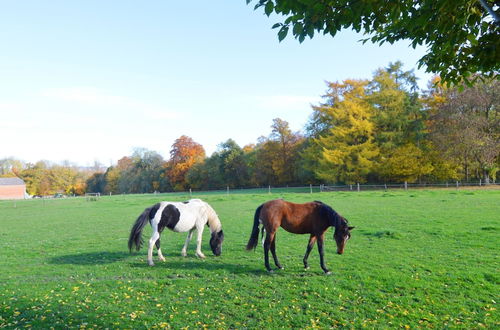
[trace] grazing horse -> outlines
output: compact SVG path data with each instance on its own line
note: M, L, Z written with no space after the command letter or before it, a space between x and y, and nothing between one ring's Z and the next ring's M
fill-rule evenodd
M258 240L259 230L259 224L263 225L262 231L266 231L266 236L263 243L264 247L264 257L266 269L270 272L272 271L269 265L269 248L271 251L275 264L279 269L283 269L277 258L275 245L276 239L276 232L280 226L289 232L297 234L310 234L309 241L303 261L305 269L309 268L307 260L312 249L317 240L321 267L327 275L331 272L325 267L323 245L325 231L331 226L335 227L334 238L337 245L337 253L342 254L348 240L351 236L350 231L355 227L350 227L347 220L337 213L329 206L319 201L302 204L291 203L280 199L269 201L261 205L256 209L254 217L254 222L251 236L246 247L247 250L255 249Z
M152 227L153 232L149 241L148 258L148 265L154 266L152 254L154 245L156 245L158 252L158 256L161 261L166 261L160 249L160 235L165 227L175 232L188 232L186 240L181 252L181 256L187 256L186 251L195 229L197 230L197 242L196 255L201 258L206 258L201 249L202 235L205 223L209 226L211 233L210 246L214 255L219 256L222 250L222 244L224 237L220 221L216 213L209 204L199 199L192 199L185 202L161 202L145 209L135 222L131 230L128 245L130 251L135 247L138 252L142 245L142 230L148 221Z

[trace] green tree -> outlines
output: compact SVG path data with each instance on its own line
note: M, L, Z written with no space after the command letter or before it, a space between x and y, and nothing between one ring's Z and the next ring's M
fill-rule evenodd
M246 163L243 151L234 140L228 139L227 141L219 145L218 150L216 154L220 159L221 173L227 185L231 187L243 187L247 185L249 179L247 162Z
M314 1L296 0L247 0L247 3L256 2L255 9L262 7L268 16L274 12L285 17L284 21L273 25L273 28L278 28L278 37L281 42L290 31L301 43L307 36L311 38L319 32L333 36L343 29L352 29L370 36L363 40L381 44L387 42L392 43L402 40L408 40L413 48L420 44L427 48L427 53L419 61L419 66L425 66L427 71L438 73L445 81L456 82L470 78L473 73L481 72L491 77L496 76L500 67L500 52L498 52L498 38L500 31L498 2L490 0L403 0L399 1L367 0L350 1L344 0L318 0Z
M148 150L144 148L137 148L131 157L125 157L120 160L117 166L119 172L115 173L116 169L112 169L107 173L113 177L118 177L116 184L119 193L151 193L155 191L165 191L170 190L167 179L164 174L165 170L165 162L162 156L156 152ZM111 187L110 181L106 187Z
M422 148L426 133L425 123L426 115L418 94L417 79L412 71L403 71L401 62L392 63L386 68L377 70L369 84L366 99L373 107L374 113L372 120L375 126L375 142L380 150L375 171L379 180L400 182L404 181L413 182L428 174L432 169L427 160L424 156L425 152Z
M222 173L221 172L221 160L218 154L214 153L211 157L205 159L204 161L196 163L191 167L187 173L186 177L186 181L189 187L198 190L221 189L225 187L226 183Z
M188 172L187 177L187 182L191 188L200 189L220 189L228 186L234 188L246 187L249 183L248 165L243 151L234 140L230 139L218 145L217 149L211 156L200 163L195 164Z
M409 143L419 144L424 137L425 125L425 113L418 96L416 81L417 79L412 71L402 71L402 63L398 61L395 63L390 63L387 68L377 70L369 84L366 99L374 108L374 112L373 121L376 126L375 130L376 132L375 140L383 152L392 150L402 145Z
M99 193L103 193L105 192L106 182L106 174L104 173L99 173L99 172L91 175L86 181L86 191L88 192Z

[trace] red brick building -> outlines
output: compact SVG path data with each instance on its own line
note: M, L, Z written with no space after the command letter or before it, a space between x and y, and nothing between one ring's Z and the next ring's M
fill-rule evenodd
M24 199L26 194L26 187L25 183L22 179L18 178L0 178L0 199Z

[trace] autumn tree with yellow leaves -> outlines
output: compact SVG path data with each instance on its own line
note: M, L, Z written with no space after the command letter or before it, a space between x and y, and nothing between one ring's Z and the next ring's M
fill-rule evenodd
M317 169L317 177L332 182L343 182L347 183L366 182L367 176L372 170L375 165L374 161L380 152L374 141L374 125L372 121L373 113L373 107L365 100L365 89L369 82L361 80L346 80L342 83L330 83L326 97L328 102L313 108L314 111L322 113L324 117L328 118L325 124L330 127L324 130L316 137L312 137L311 149L319 150L319 165Z

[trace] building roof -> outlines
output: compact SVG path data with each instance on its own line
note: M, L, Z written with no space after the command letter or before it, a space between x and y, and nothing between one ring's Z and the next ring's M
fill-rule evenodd
M13 178L0 178L0 186L5 185L25 185L25 183L22 179L15 177Z

